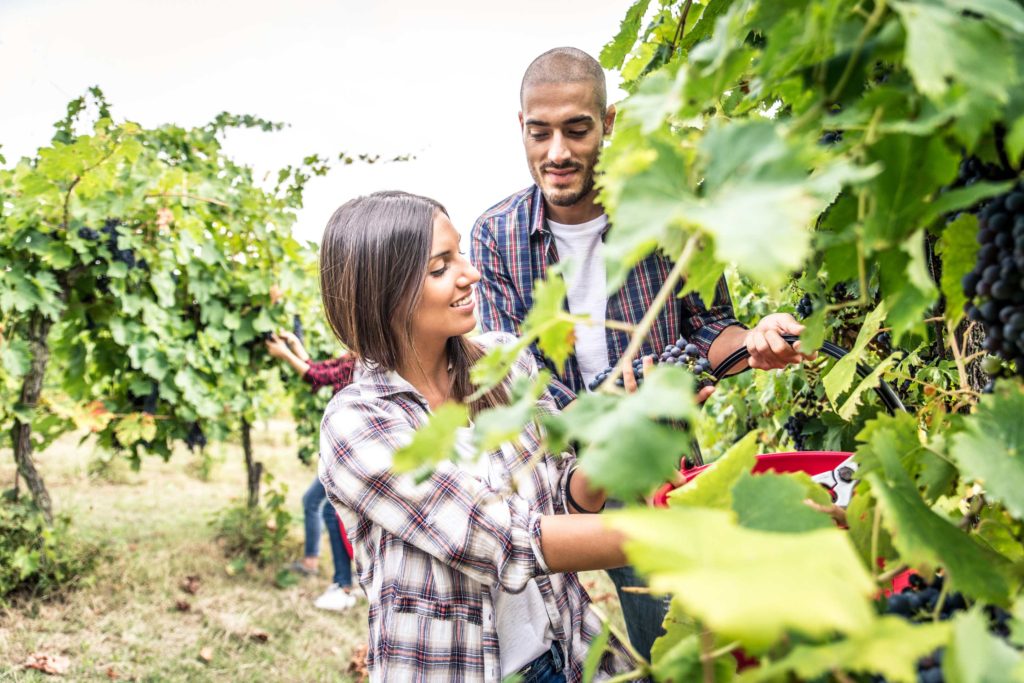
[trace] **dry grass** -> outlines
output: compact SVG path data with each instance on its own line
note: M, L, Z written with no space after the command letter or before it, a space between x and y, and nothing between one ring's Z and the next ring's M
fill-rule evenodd
M79 435L69 435L37 457L58 511L72 514L76 535L106 542L112 553L88 585L57 600L31 602L0 612L0 681L38 681L51 678L21 667L27 656L38 651L69 657L72 666L64 678L77 681L135 680L140 681L294 681L351 680L347 671L354 649L365 642L365 601L343 615L316 610L311 603L330 580L330 551L323 538L321 576L282 590L273 585L275 568L255 569L231 577L227 569L228 560L212 539L211 517L245 492L244 468L239 447L212 445L215 464L208 480L199 480L197 458L184 449L167 463L155 458L145 461L139 474L113 464L102 478L89 475L92 445L78 445ZM254 439L256 454L277 480L288 486L288 506L295 518L291 536L297 558L301 553L301 496L311 481L314 472L297 461L289 422L260 424ZM602 571L584 577L599 605L622 625L610 581ZM11 451L0 449L0 488L7 488L14 479ZM200 587L194 596L181 589L182 581L191 574L200 577Z

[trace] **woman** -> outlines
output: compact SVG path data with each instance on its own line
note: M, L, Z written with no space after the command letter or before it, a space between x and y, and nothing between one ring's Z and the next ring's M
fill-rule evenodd
M327 319L338 338L365 364L359 378L332 398L322 423L320 478L352 537L360 583L369 598L370 641L367 662L373 681L496 681L518 672L526 683L580 680L588 646L601 627L574 572L625 565L621 534L605 528L595 513L604 506L604 492L591 489L570 452L559 458L543 451L536 425L526 426L519 439L483 456L476 468L444 462L426 482L390 472L393 454L446 401L465 401L474 391L468 370L488 347L509 340L501 334L464 338L475 327L473 286L480 276L459 249L459 237L442 206L431 199L390 191L352 200L337 210L327 226L321 249L321 288ZM615 640L600 665L603 675L630 669ZM471 414L506 402L506 387L499 387L469 405ZM512 375L537 375L533 357L525 352L517 361ZM547 393L537 402L541 411L557 410ZM464 432L460 437L460 451L469 457L473 451Z

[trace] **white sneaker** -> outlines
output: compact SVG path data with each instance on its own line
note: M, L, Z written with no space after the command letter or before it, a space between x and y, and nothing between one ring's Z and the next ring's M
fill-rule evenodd
M351 608L356 602L356 598L348 591L336 584L332 583L323 594L316 599L314 603L315 607L321 609L340 612Z

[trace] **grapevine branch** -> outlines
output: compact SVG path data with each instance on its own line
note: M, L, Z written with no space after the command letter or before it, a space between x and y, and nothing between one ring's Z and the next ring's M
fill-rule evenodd
M631 360L640 350L645 339L669 297L673 293L685 270L696 253L699 239L697 235L692 235L687 241L682 252L669 273L662 287L657 294L641 320L636 327L628 345L611 373L602 386L612 387L622 374L627 364L631 364Z

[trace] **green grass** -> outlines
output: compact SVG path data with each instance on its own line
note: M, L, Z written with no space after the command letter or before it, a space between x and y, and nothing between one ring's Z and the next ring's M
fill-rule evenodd
M111 557L82 587L58 598L21 603L0 612L0 681L41 681L53 678L21 667L27 656L36 652L64 655L72 662L64 680L85 681L294 681L353 680L347 670L355 649L366 642L366 601L342 615L315 609L312 602L330 581L330 553L326 538L322 539L321 576L282 590L274 585L275 567L247 567L243 573L230 575L228 559L214 541L210 518L245 493L244 465L240 447L213 444L205 461L183 449L166 463L156 458L147 459L137 474L117 460L97 468L91 441L79 446L80 435L68 435L36 457L58 511L72 514L76 536L106 543ZM296 558L301 555L302 521L301 496L312 480L314 470L296 459L291 423L274 421L258 426L253 440L257 457L275 477L274 485L288 485L288 507L294 518L289 539ZM603 571L583 577L599 606L621 626L612 586ZM15 474L10 449L0 449L0 488L9 488ZM200 576L200 588L193 596L180 587L188 575ZM177 601L188 602L188 611L178 611ZM199 655L207 648L213 656L206 662ZM205 480L199 477L205 466L213 465Z

